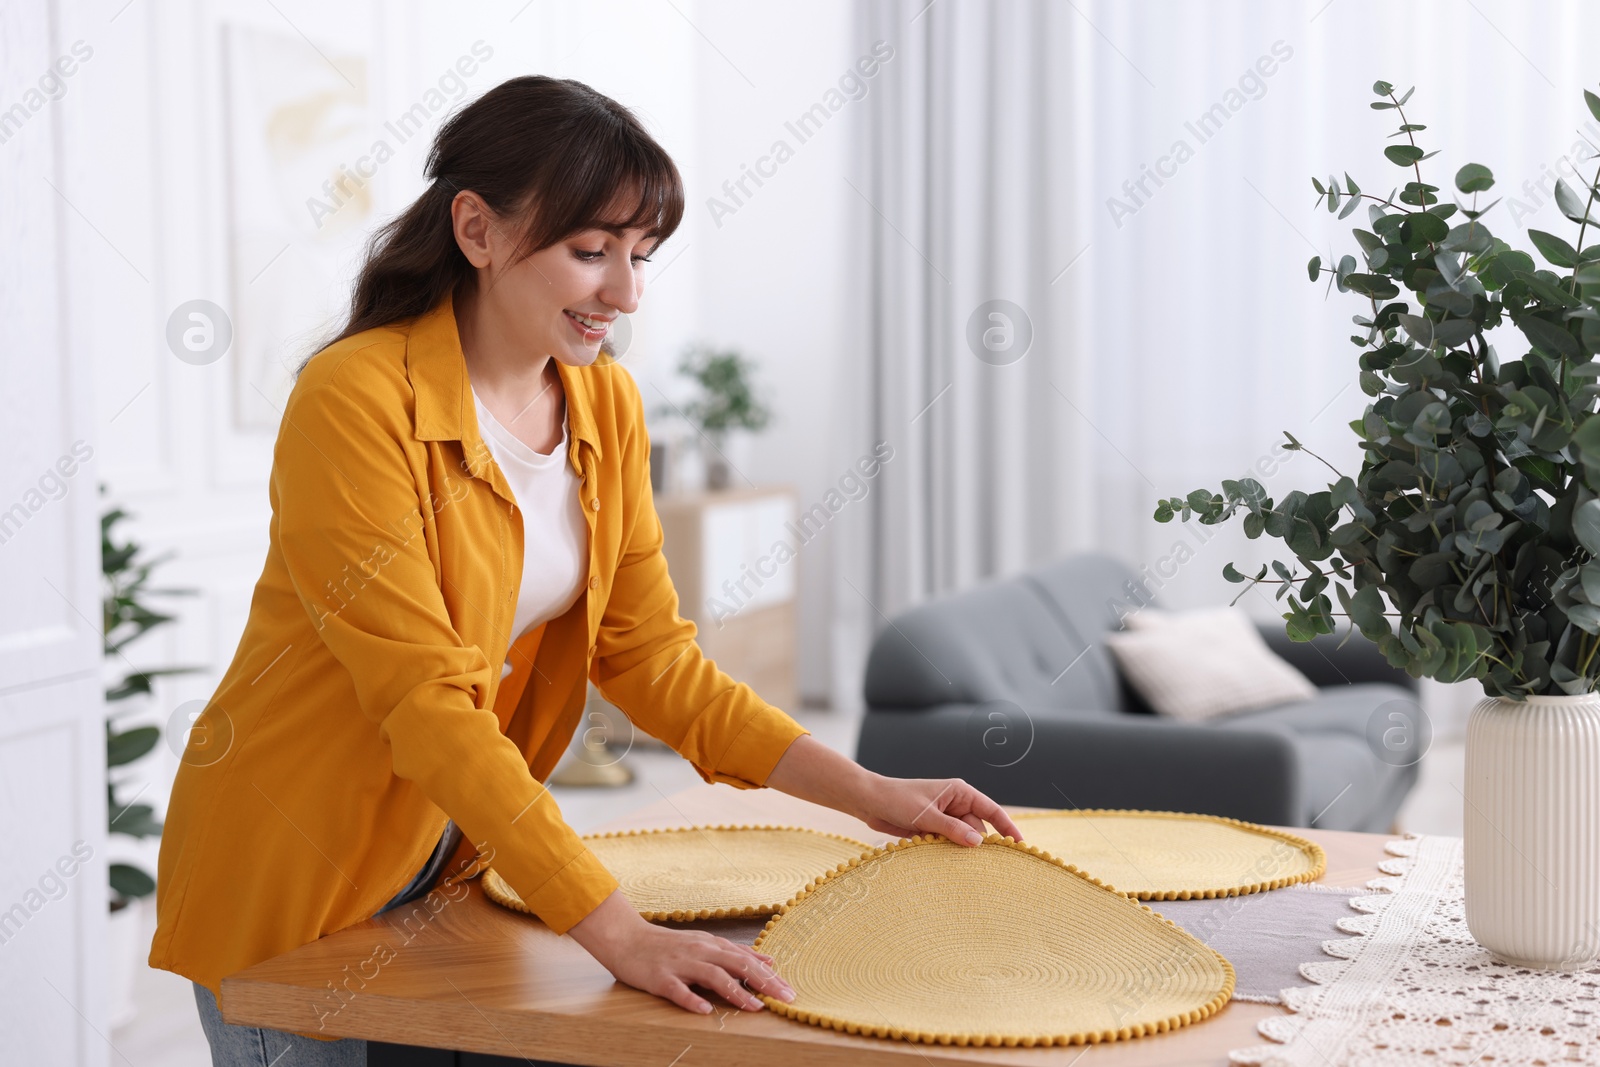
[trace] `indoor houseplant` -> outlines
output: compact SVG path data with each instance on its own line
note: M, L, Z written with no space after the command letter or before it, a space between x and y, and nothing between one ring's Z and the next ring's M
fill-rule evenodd
M191 589L154 589L145 587L152 570L165 556L139 562L140 546L132 541L116 543L113 527L128 515L120 506L104 512L101 517L103 654L113 682L104 692L108 705L120 705L116 710L108 710L106 720L107 805L108 834L122 834L139 840L160 834L162 827L149 803L123 802L119 796L121 768L148 754L161 737L161 727L153 725L119 728L115 721L142 710L141 701L129 699L150 696L152 677L192 672L197 668L183 667L142 670L132 668L122 652L125 647L154 628L174 618L151 609L144 599L149 596L193 594ZM155 891L155 881L148 872L133 864L114 862L109 865L111 928L111 1014L113 1026L127 1022L132 1016L131 983L139 958L139 911L133 904Z
M666 407L656 414L678 414L695 429L710 449L705 456L706 484L710 489L726 489L730 483L730 465L726 454L729 432L739 429L758 431L766 427L770 419L770 411L756 396L749 381L753 365L736 351L693 345L685 349L678 368L679 373L692 379L698 387L696 395L684 404Z
M1503 960L1568 970L1600 958L1600 811L1590 793L1600 777L1600 420L1594 409L1600 392L1600 236L1595 175L1580 192L1561 180L1553 191L1564 234L1528 229L1535 255L1513 248L1485 223L1490 169L1468 162L1453 175L1461 203L1446 202L1424 177L1429 158L1403 108L1408 98L1380 80L1372 109L1395 112L1401 125L1383 155L1404 174L1404 184L1385 197L1363 191L1350 176L1313 181L1319 204L1343 218L1364 206L1368 228L1353 231L1363 259L1311 260L1308 273L1367 301L1356 322L1360 386L1373 399L1351 427L1362 441L1363 465L1316 492L1293 491L1276 503L1250 478L1160 501L1154 518L1220 523L1242 509L1246 535L1280 537L1296 559L1246 576L1227 564L1228 581L1278 584L1290 638L1303 641L1334 630L1333 592L1354 626L1411 675L1449 682L1476 679L1488 695L1474 710L1468 727L1465 820L1467 918L1474 937ZM1523 356L1503 361L1485 334L1490 333ZM1588 108L1600 120L1600 97L1585 91Z

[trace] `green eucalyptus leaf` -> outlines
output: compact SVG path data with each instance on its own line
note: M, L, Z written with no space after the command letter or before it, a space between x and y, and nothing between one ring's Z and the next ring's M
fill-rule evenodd
M1399 321L1413 341L1425 348L1430 346L1433 342L1433 323L1423 316L1404 314L1399 316Z
M1449 224L1436 215L1424 211L1407 216L1400 229L1401 241L1409 248L1418 250L1427 244L1441 242L1448 236L1450 229Z
M1448 348L1459 347L1475 336L1478 328L1470 319L1458 318L1445 320L1434 324L1434 340Z
M1407 214L1384 214L1372 219L1372 228L1375 233L1385 238L1398 234L1401 227L1407 218Z
M1574 509L1572 517L1573 533L1581 545L1593 555L1600 555L1600 499L1592 499Z
M1381 275L1362 273L1353 273L1344 278L1344 284L1350 290L1372 298L1382 300L1391 299L1399 295L1399 289L1390 279Z
M1554 194L1558 209L1572 222L1584 222L1587 217L1588 206L1583 198L1571 189L1563 178L1558 177L1555 185ZM1596 220L1587 219L1592 223Z
M1543 300L1568 308L1575 308L1581 306L1581 301L1567 291L1549 283L1530 271L1518 270L1514 272L1515 280L1525 285Z
M1581 587L1586 597L1591 604L1600 603L1600 559L1591 559L1582 565L1580 569Z
M1522 317L1515 323L1518 327L1535 347L1549 355L1557 357L1578 358L1581 354L1581 348L1577 340L1564 328L1532 315Z
M1399 166L1410 167L1422 159L1424 154L1421 148L1409 145L1392 145L1385 148L1384 155L1392 162Z
M1458 225L1450 229L1445 239L1439 243L1440 249L1450 252L1464 252L1474 256L1488 250L1492 243L1492 236L1486 226L1480 223L1470 222Z
M1263 507L1270 507L1270 500L1264 487L1257 479L1246 477L1238 480L1239 497L1253 512Z
M1460 558L1455 551L1440 551L1422 554L1414 560L1409 569L1409 576L1412 581L1424 588L1435 586L1449 580L1453 575L1452 565Z
M1486 190L1492 187L1494 183L1493 175L1488 168L1480 164L1470 163L1460 168L1457 172L1455 178L1455 184L1458 190L1463 193L1474 193Z
M1600 634L1600 608L1590 604L1574 603L1564 609L1568 619L1580 629L1589 634Z
M1527 232L1530 239L1547 261L1558 267L1571 268L1576 266L1578 259L1576 250L1567 242L1558 236L1542 231L1530 228Z
M1347 610L1353 622L1367 638L1374 640L1391 633L1390 628L1384 615L1385 607L1377 586L1367 585L1358 590L1348 601Z

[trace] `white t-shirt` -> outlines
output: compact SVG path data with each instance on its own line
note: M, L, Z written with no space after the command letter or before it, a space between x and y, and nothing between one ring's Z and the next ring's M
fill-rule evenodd
M588 527L581 508L579 479L567 460L569 437L567 419L563 419L561 441L549 455L535 451L495 420L474 391L474 399L481 435L509 484L521 515L524 535L524 563L512 630L512 641L534 626L565 614L582 591L587 575Z

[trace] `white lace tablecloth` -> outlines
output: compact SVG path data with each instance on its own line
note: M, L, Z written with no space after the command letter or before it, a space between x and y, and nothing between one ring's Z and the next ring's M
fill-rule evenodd
M1259 1031L1273 1042L1232 1051L1230 1061L1241 1064L1341 1067L1348 1065L1428 1064L1490 1067L1600 1062L1600 968L1570 973L1534 971L1498 963L1470 937L1464 914L1461 838L1413 834L1385 846L1393 857L1378 866L1386 875L1367 884L1379 893L1352 898L1351 907L1364 914L1339 920L1338 927L1358 936L1327 941L1322 948L1333 960L1304 963L1300 973L1315 985L1282 990L1283 1003L1293 1013L1260 1022Z

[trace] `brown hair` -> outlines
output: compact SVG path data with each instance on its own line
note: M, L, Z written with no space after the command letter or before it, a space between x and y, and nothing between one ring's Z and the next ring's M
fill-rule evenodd
M458 191L472 189L500 216L520 220L517 261L582 230L600 227L640 228L664 241L679 227L685 204L681 178L673 161L626 107L577 80L523 75L502 83L449 117L436 133L423 170L432 183L414 203L371 235L354 287L348 319L338 332L318 346L317 352L354 334L425 313L461 284L475 284L475 270L456 244L450 207ZM625 220L608 214L633 189L638 200ZM296 379L315 353L311 353L293 371Z

